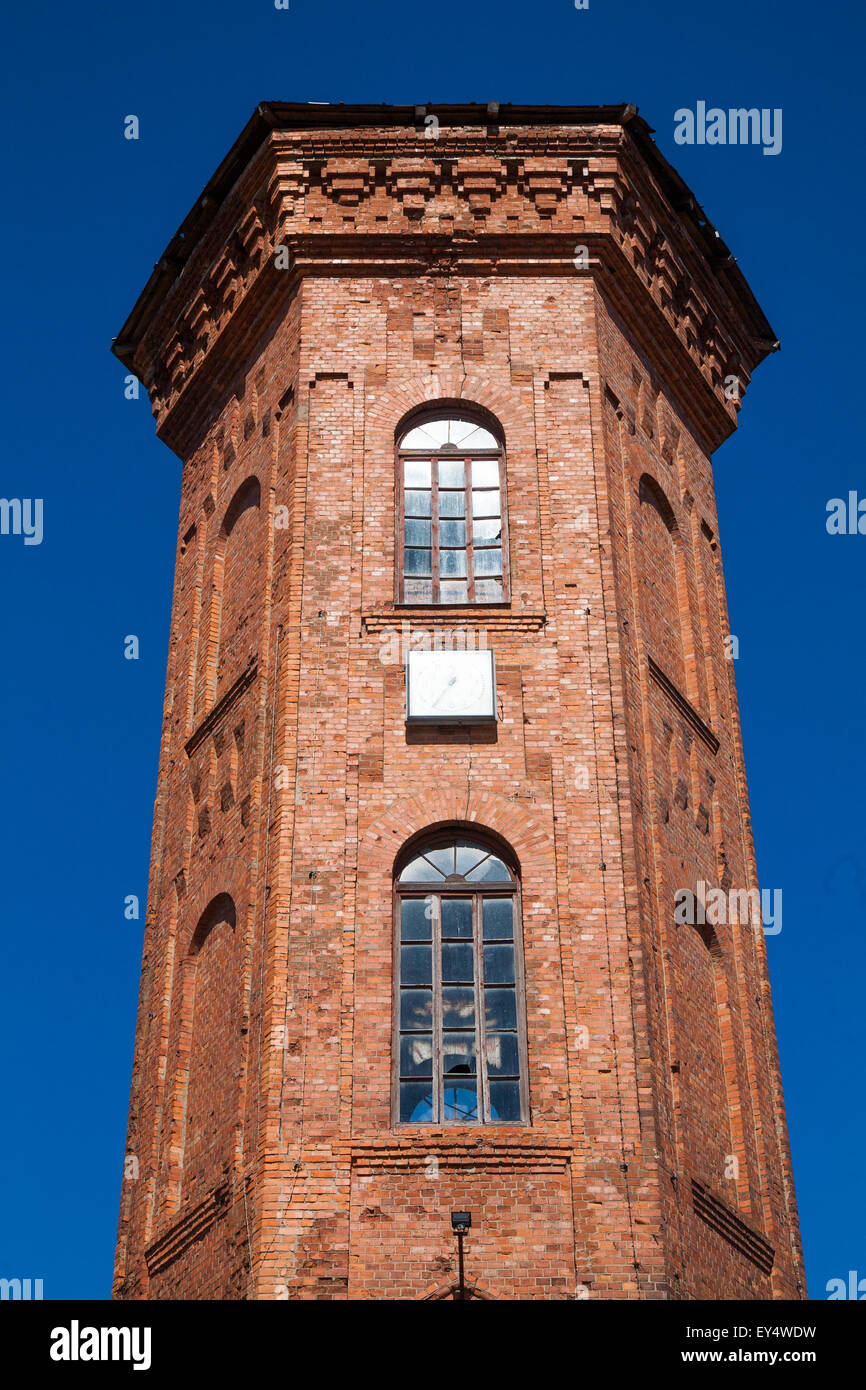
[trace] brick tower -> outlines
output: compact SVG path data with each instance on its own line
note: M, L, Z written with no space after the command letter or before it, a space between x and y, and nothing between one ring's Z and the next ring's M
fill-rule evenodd
M710 457L734 428L741 397L774 336L731 255L632 108L354 107L270 103L260 106L156 267L113 350L149 390L159 436L184 464L174 598L115 1290L120 1299L801 1298L805 1290L741 746ZM452 1212L471 1213L460 1287ZM710 899L747 904L741 921L710 912ZM684 889L694 894L693 925L677 912Z

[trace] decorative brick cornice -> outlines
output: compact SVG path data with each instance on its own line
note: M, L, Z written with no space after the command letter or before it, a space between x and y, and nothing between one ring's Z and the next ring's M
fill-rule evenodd
M647 324L650 348L661 338L648 319L653 313L669 334L669 346L695 374L688 388L713 448L731 431L740 402L725 396L725 377L736 375L742 395L754 366L772 346L769 327L752 299L746 299L723 242L709 240L704 222L683 215L694 200L657 171L661 156L626 124L558 125L552 112L548 128L442 129L434 142L421 129L277 130L265 140L209 221L193 246L183 239L162 260L157 284L146 291L114 349L146 384L163 437L173 442L181 414L189 415L202 365L220 345L220 362L249 334L252 318L306 275L526 274L598 277L620 310ZM575 247L584 242L590 251L589 267L575 267ZM281 269L274 268L278 247L285 247Z

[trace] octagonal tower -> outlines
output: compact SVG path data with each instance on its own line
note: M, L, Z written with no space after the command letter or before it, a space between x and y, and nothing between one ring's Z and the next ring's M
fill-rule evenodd
M457 1275L451 1212L470 1211L465 1292L470 1298L792 1298L805 1291L752 843L710 457L732 430L753 369L778 344L731 255L632 108L357 107L262 104L158 263L113 350L149 390L158 433L184 466L171 635L115 1289L117 1298L454 1298ZM710 896L745 905L739 921L707 920ZM683 892L693 894L693 922L679 920Z

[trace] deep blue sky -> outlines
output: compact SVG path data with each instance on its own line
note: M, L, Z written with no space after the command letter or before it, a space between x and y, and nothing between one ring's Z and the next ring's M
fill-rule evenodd
M123 370L108 350L158 256L259 101L634 103L731 247L784 347L757 371L734 438L716 456L716 478L732 629L741 641L737 672L761 882L784 893L783 932L768 942L778 1031L811 1297L824 1298L827 1279L866 1269L866 1228L862 1196L862 998L866 853L864 843L863 594L866 536L828 536L826 500L866 488L862 443L862 9L851 4L598 0L579 13L570 0L365 0L293 0L287 13L262 0L151 0L146 4L46 2L6 10L2 95L5 159L2 497L44 498L43 545L0 535L2 606L2 998L0 1002L0 1276L43 1277L47 1298L109 1295L143 926L123 919L124 895L146 895L181 465L155 437L148 403L123 400ZM673 111L696 104L783 108L783 152L768 158L757 148L675 146ZM123 117L134 112L142 124L138 143L123 140ZM138 663L123 659L123 637L134 632L142 644Z

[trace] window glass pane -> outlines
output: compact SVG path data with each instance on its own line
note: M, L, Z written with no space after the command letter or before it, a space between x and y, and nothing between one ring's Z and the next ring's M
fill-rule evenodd
M454 870L454 845L448 845L440 848L425 851L425 857L444 875L452 874Z
M439 491L439 516L445 518L459 518L465 516L465 493L461 491Z
M400 1076L432 1076L432 1034L414 1034L401 1037L400 1048ZM490 1052L490 1046L488 1041L488 1056Z
M400 1121L405 1122L424 1123L433 1121L433 1099L429 1081L425 1082L400 1082Z
M432 947L428 945L402 945L401 950L401 984L405 986L410 985L432 985ZM503 949L501 948L486 948L490 949Z
M499 487L499 465L498 460L489 459L483 460L477 460L472 461L472 487Z
M422 488L431 488L431 465L429 460L404 459L404 483L407 488L417 487Z
M503 583L497 579L476 579L475 586L475 598L477 603L490 603L502 601L504 596Z
M477 1090L464 1085L459 1087L445 1084L443 1096L443 1120L473 1122L478 1120Z
M483 920L483 934L484 940L500 940L511 939L513 934L512 900L508 898L489 898L483 900L482 906Z
M488 851L481 846L475 845L470 842L458 842L456 854L456 870L458 874L466 875L469 870L478 864L480 860L487 857Z
M447 578L465 576L467 572L466 555L466 550L440 550L440 576Z
M450 437L452 442L462 447L466 446L476 449L491 449L499 447L492 434L480 426L470 421L456 421L452 423Z
M455 986L450 986L442 989L443 1017L443 1027L462 1028L470 1028L474 1026L475 1011L474 998L474 991L471 987Z
M482 549L474 551L474 571L476 575L498 575L502 573L502 553L500 549Z
M468 581L443 580L440 585L440 602L445 603L464 603L468 601Z
M515 980L514 967L514 952L513 947L510 943L499 945L484 945L484 978L486 984L513 984ZM427 947L410 947L403 950L427 950ZM425 979L418 983L426 983Z
M510 880L510 875L504 863L499 859L491 855L479 865L468 872L465 876L467 880L476 881L497 881Z
M441 901L442 933L443 938L460 938L467 939L472 937L472 904L471 899L460 899L443 897Z
M449 437L451 442L461 447L465 445L477 449L498 448L496 442L490 433L472 421L456 420L451 422Z
M440 489L449 488L463 488L465 484L464 463L462 459L449 459L440 457L438 464L438 479Z
M440 421L429 420L411 430L401 439L401 447L407 449L422 449L434 447L438 448L447 438L447 423Z
M500 515L499 490L477 492L473 491L472 498L472 505L473 517L491 517Z
M435 419L429 419L409 430L399 443L402 449L423 449L438 448L445 443L477 450L498 449L499 445L493 435L489 431L472 421L458 419L451 417L442 417Z
M501 519L497 517L493 519L481 520L473 520L473 542L475 546L497 543L500 539L502 526Z
M401 992L401 1029L408 1031L430 1031L432 1027L432 990L404 989Z
M443 1072L451 1075L458 1073L475 1076L476 1072L475 1045L475 1032L445 1032L443 1036Z
M465 521L447 520L441 520L439 528L439 541L442 546L452 546L465 547L466 541L466 526Z
M405 548L404 553L404 570L407 575L432 575L431 549L425 549Z
M410 579L404 579L404 601L421 603L432 602L433 594L432 579Z
M419 899L403 899L401 903L401 940L430 940L432 935L432 899Z
M427 491L407 491L405 493L405 514L408 516L427 517L431 516L431 493Z
M517 1023L515 990L511 988L499 987L494 987L485 989L485 1001L486 1027L489 1032L502 1030L516 1029Z
M471 942L463 943L444 944L442 948L442 976L443 982L472 982L474 977L473 960L473 950ZM504 979L501 983L511 983Z
M400 882L427 882L436 881L441 882L443 877L427 859L422 856L418 856L410 861L400 873Z
M490 1098L491 1120L505 1122L521 1120L519 1085L517 1081L490 1080Z
M432 547L432 521L423 519L411 519L407 518L404 523L404 539L406 547Z
M517 1037L515 1033L488 1033L486 1040L487 1063L489 1076L519 1076L519 1055Z

